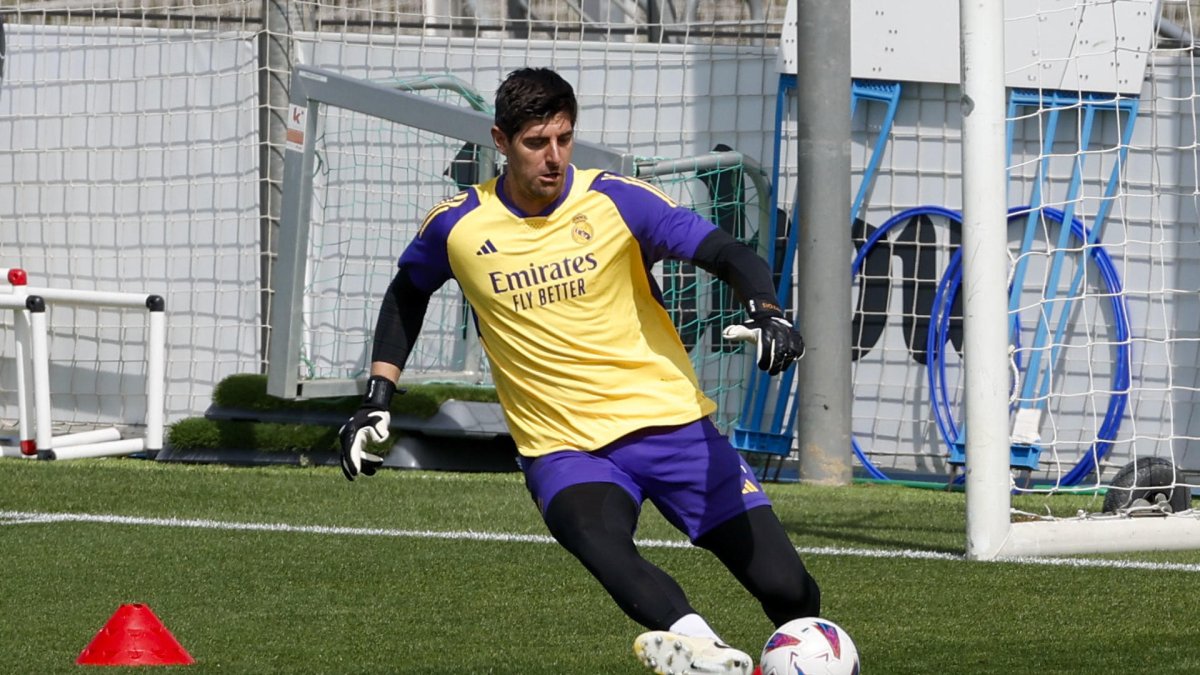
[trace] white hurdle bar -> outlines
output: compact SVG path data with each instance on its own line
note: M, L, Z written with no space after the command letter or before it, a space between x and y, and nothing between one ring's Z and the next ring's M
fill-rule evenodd
M28 412L22 412L21 450L24 455L35 455L40 459L76 459L126 455L141 451L155 454L163 448L165 396L164 392L166 327L165 322L165 302L161 295L49 288L27 286L25 272L17 269L0 270L14 287L14 298L37 298L37 302L22 304L29 316L33 383L35 430L33 442L28 442L25 427ZM149 311L147 344L146 431L143 438L123 439L115 427L58 436L52 436L51 406L49 380L49 352L46 312L47 303L109 307L144 308ZM18 382L19 410L25 405L23 364L18 366ZM41 306L37 310L27 304ZM18 362L22 355L18 346Z
M0 294L0 309L12 309L15 317L14 328L16 333L15 346L15 361L18 403L18 438L19 456L31 457L36 455L36 445L34 426L29 404L29 392L26 384L28 375L26 365L48 359L45 336L46 328L45 301L41 298L22 291L9 294ZM26 353L27 343L32 354ZM40 333L41 340L33 339Z

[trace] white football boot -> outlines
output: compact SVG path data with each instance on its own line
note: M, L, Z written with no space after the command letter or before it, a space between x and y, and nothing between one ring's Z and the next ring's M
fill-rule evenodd
M687 636L665 631L650 631L637 637L633 647L635 655L646 666L659 675L751 675L754 661L745 653L714 639Z

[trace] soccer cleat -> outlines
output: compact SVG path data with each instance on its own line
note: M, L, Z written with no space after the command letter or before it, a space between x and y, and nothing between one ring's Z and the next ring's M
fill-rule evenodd
M753 662L750 656L719 641L709 638L685 636L665 631L652 631L640 635L634 642L634 653L642 663L659 675L751 675Z

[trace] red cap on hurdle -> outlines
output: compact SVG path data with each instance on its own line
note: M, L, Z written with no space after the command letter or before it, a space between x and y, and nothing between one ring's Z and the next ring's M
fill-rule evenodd
M77 658L76 665L130 666L153 665L192 665L195 661L162 623L148 606L140 603L122 604Z
M22 286L27 285L27 274L23 269L17 268L10 268L7 275L9 284Z

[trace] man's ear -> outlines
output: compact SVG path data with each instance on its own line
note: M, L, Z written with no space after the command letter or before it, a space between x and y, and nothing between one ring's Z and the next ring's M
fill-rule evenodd
M508 138L498 126L493 126L491 129L491 134L494 144L501 154L507 156L508 152Z

